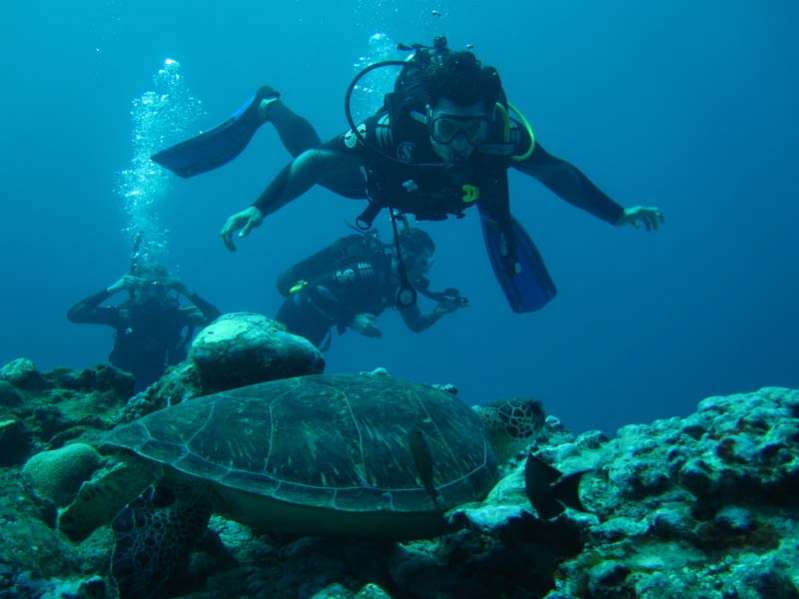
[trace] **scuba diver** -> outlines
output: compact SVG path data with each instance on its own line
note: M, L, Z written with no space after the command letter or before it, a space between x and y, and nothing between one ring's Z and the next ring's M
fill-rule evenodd
M538 141L526 117L508 101L496 69L482 64L471 51L450 51L445 38L439 36L432 46L398 46L413 53L407 60L378 62L361 71L350 84L344 106L350 130L323 144L310 124L283 105L276 91L265 86L232 117L214 129L155 154L151 159L185 178L216 168L240 154L260 125L271 122L294 159L272 181L253 205L229 217L220 234L228 250L235 251L234 236L243 238L272 214L318 183L342 196L370 202L355 224L367 230L378 213L387 207L397 237L396 214L413 214L417 220L443 220L452 215L460 219L468 208L477 205L487 254L496 277L515 313L542 309L555 295L556 289L540 255L528 234L511 214L507 172L510 167L535 178L561 198L611 224L657 229L664 218L659 208L638 206L625 208L606 195L575 166L549 153ZM401 67L392 92L386 95L381 110L358 125L351 119L350 98L362 76L382 67ZM399 255L401 287L396 299L399 305L411 305L417 296L408 278Z
M109 357L110 364L135 375L135 391L141 391L160 377L167 367L184 359L195 328L208 325L220 315L219 310L197 294L190 291L181 281L169 278L167 271L163 267L134 265L129 273L107 288L82 300L68 310L67 319L74 323L111 325L115 330L115 342ZM101 306L103 302L122 291L128 291L128 300L116 306ZM180 305L179 296L185 297L192 305Z
M277 284L279 292L286 298L275 318L291 332L305 337L321 349L328 350L332 338L331 331L334 326L341 335L349 328L367 337L382 337L382 332L374 324L375 319L386 309L393 306L400 281L398 256L392 244L384 244L373 231L346 236L290 268L279 277ZM432 312L424 315L416 303L398 310L407 327L414 332L424 331L446 315L468 305L468 300L452 287L440 292L431 292L426 274L432 263L435 245L431 237L420 228L410 228L406 221L402 221L404 226L398 237L408 277L414 288L427 298L438 303Z

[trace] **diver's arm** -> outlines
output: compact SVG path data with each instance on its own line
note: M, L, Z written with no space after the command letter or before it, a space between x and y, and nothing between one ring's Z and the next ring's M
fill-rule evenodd
M359 169L363 162L359 155L355 153L346 153L328 148L315 148L302 153L278 174L253 205L265 216L275 212L310 189L313 185L326 183L336 178L339 173L351 173L353 169Z
M514 165L516 169L537 179L561 198L572 204L611 224L620 224L625 213L625 209L603 192L583 173L573 165L548 153L540 144L536 143L535 148L529 158L522 162Z
M216 307L196 293L191 291L182 282L176 281L170 286L176 291L187 299L193 305L182 310L190 324L198 326L205 326L220 316L221 312Z
M444 309L440 303L434 310L427 314L423 314L417 304L413 304L407 308L398 310L405 324L412 331L418 333L423 331L431 327L451 310Z
M374 323L377 317L376 315L368 313L356 314L349 322L349 327L353 330L364 336L374 338L382 337L382 332Z
M273 213L303 194L316 184L321 184L336 189L335 181L339 178L346 180L350 179L353 172L359 172L364 160L356 153L348 154L331 148L316 148L304 152L297 157L276 176L251 207L231 216L227 221L221 232L222 239L228 249L234 251L233 235L238 231L238 237L245 237L251 230L259 225L264 217Z
M221 315L221 311L212 304L194 292L189 292L186 297L199 311L202 318L197 322L193 324L206 325L216 319Z
M116 308L112 307L103 307L100 305L114 294L113 288L108 288L94 294L80 301L70 308L67 313L67 319L71 322L85 324L104 324L114 326L118 319L118 312Z

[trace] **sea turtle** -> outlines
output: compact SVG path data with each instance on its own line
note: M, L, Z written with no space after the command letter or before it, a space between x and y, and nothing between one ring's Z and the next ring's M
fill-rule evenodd
M103 512L90 500L98 498L126 503L157 475L161 480L121 510L112 523L116 539L112 570L123 596L143 596L165 582L203 533L212 511L260 530L303 535L335 535L395 540L431 537L446 532L445 512L455 506L484 498L498 480L498 457L492 449L488 432L516 438L503 445L505 452L528 441L542 410L531 402L481 409L491 417L484 418L448 392L384 375L310 375L252 385L197 398L150 414L111 431L100 448L125 455L128 463L139 464L138 489L115 479L114 489L85 493L75 501L79 508L62 515L60 526L67 528L82 514Z

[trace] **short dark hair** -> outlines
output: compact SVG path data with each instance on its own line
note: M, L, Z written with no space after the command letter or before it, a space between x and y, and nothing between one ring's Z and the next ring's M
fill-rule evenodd
M483 67L481 63L473 53L466 51L450 52L440 63L429 66L425 71L423 80L428 102L431 106L436 104L441 98L446 98L459 105L466 106L482 101L487 108L491 108L494 104L502 99L502 87L498 72L492 67Z

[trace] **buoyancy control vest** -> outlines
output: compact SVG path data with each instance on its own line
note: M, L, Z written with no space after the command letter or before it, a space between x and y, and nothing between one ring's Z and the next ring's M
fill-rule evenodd
M374 235L357 233L339 239L332 244L303 260L286 270L278 277L277 284L278 291L282 296L287 297L308 285L321 280L341 269L360 262L369 262L381 271L390 272L390 257L386 255L383 243Z
M420 123L410 123L401 129L392 126L390 114L382 112L366 120L362 131L368 144L380 148L381 152L364 151L364 166L369 204L358 219L359 227L368 228L381 209L389 207L401 213L412 214L418 220L443 220L451 216L462 218L466 210L472 206L485 204L507 206L507 172L510 162L506 156L476 154L470 161L462 165L441 165L437 168L419 168L419 163L430 164L438 160L432 149L426 127ZM383 153L395 156L396 160L388 160Z

